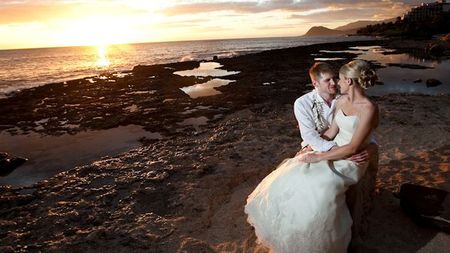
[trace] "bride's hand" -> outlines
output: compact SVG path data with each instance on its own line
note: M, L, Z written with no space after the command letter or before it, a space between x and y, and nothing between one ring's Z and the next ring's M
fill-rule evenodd
M298 158L298 159L303 162L308 163L316 163L320 161L321 161L320 156L318 154L314 153L307 153L302 155Z

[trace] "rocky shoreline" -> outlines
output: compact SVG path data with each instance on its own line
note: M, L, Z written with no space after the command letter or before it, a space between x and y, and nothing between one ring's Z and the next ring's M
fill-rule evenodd
M176 133L177 123L191 117L205 116L214 121L231 112L268 100L277 100L281 103L292 100L305 89L300 84L309 82L305 71L313 62L312 54L317 54L321 49L336 50L359 45L371 45L375 42L357 42L333 43L285 49L273 50L231 58L218 59L217 62L223 65L222 69L233 71L240 71L240 73L227 77L237 82L216 89L224 93L219 96L215 96L192 99L178 88L182 88L207 81L212 77L185 77L172 74L177 71L192 69L199 66L199 62L185 62L147 66L136 66L132 71L119 74L107 74L96 77L89 77L61 83L54 83L22 91L7 99L0 100L0 130L16 134L25 134L31 131L50 135L71 134L91 129L106 129L122 125L134 124L144 126L148 131L165 133L171 135ZM354 54L344 53L333 53L328 56L350 58ZM204 107L201 111L192 110L199 106ZM332 62L337 66L344 61ZM267 82L271 85L262 85Z
M0 187L0 252L96 252L100 251L123 252L267 252L256 243L253 231L246 222L243 207L247 196L261 179L276 167L280 162L296 153L300 140L292 109L292 102L310 87L300 85L309 82L306 71L320 50L343 50L351 46L387 45L390 41L371 41L326 44L270 51L226 59L217 59L228 70L241 72L228 78L237 81L217 89L224 93L215 96L192 99L177 88L206 81L198 78L172 75L174 71L193 69L199 62L191 62L135 67L130 75L122 77L111 75L96 79L88 78L34 88L0 102L0 129L17 135L32 131L51 135L72 134L89 129L105 129L121 125L134 124L144 126L146 130L163 133L163 139L142 140L143 146L113 157L104 157L91 164L75 168L28 187ZM450 139L450 95L430 96L398 94L374 98L380 106L381 124L377 132L377 139L380 144L380 163L374 209L369 217L370 229L364 237L366 246L381 252L444 252L450 243L449 236L431 228L417 226L401 210L393 194L402 183L409 182L450 190L450 177L449 173ZM201 116L208 117L208 124L199 129L178 124L184 120ZM346 59L331 62L336 68L356 55L348 53L333 53L331 57L341 57Z

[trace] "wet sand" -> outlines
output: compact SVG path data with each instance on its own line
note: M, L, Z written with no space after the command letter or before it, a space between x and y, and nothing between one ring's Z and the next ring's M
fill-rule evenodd
M241 72L227 78L237 81L217 88L223 94L193 99L177 88L195 85L199 78L175 76L171 72L192 69L200 64L193 62L135 68L132 76L121 78L108 77L93 85L90 81L76 80L67 84L52 84L21 93L5 101L0 100L0 123L2 130L12 133L36 132L54 135L133 124L144 126L147 130L162 133L164 139L142 139L143 146L112 157L104 157L88 165L80 166L28 187L0 187L0 252L96 252L101 251L122 252L267 252L256 243L254 233L246 221L243 209L247 195L253 190L257 183L286 158L294 156L301 142L292 110L293 101L309 89L302 84L309 83L305 70L314 62L310 54L322 49L343 50L353 43L336 43L270 51L257 54L219 60L225 70ZM381 123L377 131L377 139L380 145L380 163L374 207L369 217L370 229L363 237L366 247L383 252L443 252L450 247L450 237L432 228L417 226L403 212L393 194L402 183L411 182L450 190L449 158L450 152L450 95L428 96L399 94L373 98L380 105ZM207 125L194 126L179 124L185 120L204 116L210 119ZM354 42L353 45L372 45L386 42ZM350 59L355 55L343 53L332 56ZM348 60L331 62L336 67ZM67 128L67 124L79 126Z

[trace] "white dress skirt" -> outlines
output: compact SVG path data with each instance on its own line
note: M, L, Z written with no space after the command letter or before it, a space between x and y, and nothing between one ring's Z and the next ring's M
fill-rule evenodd
M280 164L278 168L265 177L252 193L248 197L245 211L248 216L248 221L254 228L259 242L270 248L271 252L282 253L345 253L351 238L351 230L352 220L345 199L345 193L349 186L356 183L365 173L366 166L358 167L355 163L348 160L330 161L323 161L316 163L308 163L300 162L297 156L286 160ZM358 124L358 118L354 116L346 116L340 109L334 117L339 128L339 132L334 140L339 146L349 143Z

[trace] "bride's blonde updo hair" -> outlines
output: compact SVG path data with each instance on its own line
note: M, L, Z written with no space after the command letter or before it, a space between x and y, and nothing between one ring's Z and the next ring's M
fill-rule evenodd
M361 60L354 60L346 64L341 67L339 73L348 78L350 78L364 89L374 86L378 78L375 71L373 70L368 62Z

